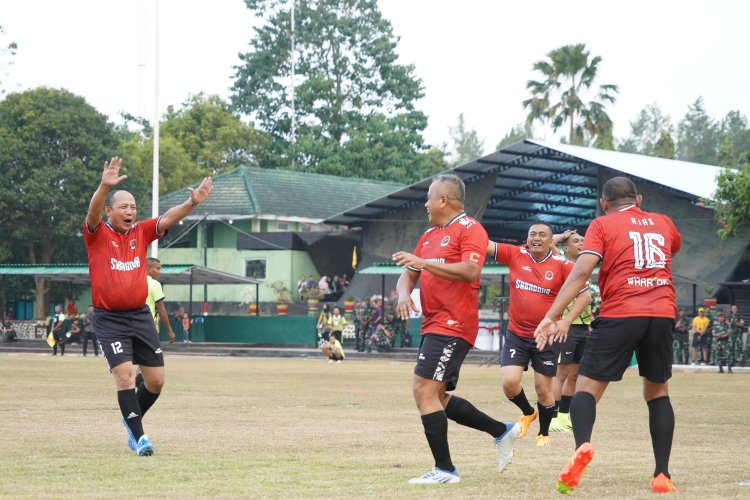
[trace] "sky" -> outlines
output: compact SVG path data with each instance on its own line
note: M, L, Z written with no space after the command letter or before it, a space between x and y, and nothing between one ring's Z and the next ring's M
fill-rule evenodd
M710 1L632 0L627 2L571 1L501 2L494 0L379 0L381 11L391 21L398 38L399 62L416 66L414 74L422 80L425 96L416 106L428 115L429 123L424 135L429 145L449 142L449 131L463 112L467 126L477 131L487 154L514 125L524 122L526 114L520 102L529 97L525 82L537 77L531 67L551 50L566 44L585 43L592 54L602 56L597 84L611 83L621 87L617 102L608 108L615 125L615 137L627 137L630 122L642 108L655 101L676 125L691 103L703 96L708 114L717 120L733 109L750 117L750 66L747 62L750 43L746 34L750 2L739 0ZM85 98L92 105L118 123L120 112L154 118L155 0L5 0L0 3L0 23L6 31L2 44L16 42L19 46L11 67L0 65L1 80L7 92L44 86L66 89ZM170 104L178 108L190 95L203 92L228 98L238 54L247 50L255 19L242 0L159 0L159 110L162 114ZM563 132L536 128L537 138L556 142Z

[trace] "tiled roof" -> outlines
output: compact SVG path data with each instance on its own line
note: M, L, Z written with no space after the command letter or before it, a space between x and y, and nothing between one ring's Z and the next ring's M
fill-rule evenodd
M207 202L193 210L190 218L203 217L203 215L244 217L251 216L268 216L323 220L346 210L376 199L403 188L402 184L368 179L317 174L296 171L242 166L213 178L214 190ZM186 188L165 195L160 198L160 212L183 201L189 196Z

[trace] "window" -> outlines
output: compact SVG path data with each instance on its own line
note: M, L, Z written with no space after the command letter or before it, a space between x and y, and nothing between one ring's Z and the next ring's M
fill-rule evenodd
M251 260L245 260L245 276L248 277L258 279L266 279L266 259L253 259Z
M287 231L289 227L287 222L278 222L277 225L277 230L280 231Z

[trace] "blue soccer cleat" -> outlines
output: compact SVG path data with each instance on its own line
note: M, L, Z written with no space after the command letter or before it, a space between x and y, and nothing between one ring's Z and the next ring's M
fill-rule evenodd
M153 455L154 451L154 446L145 434L138 440L136 448L136 453L140 456L148 456Z
M408 484L451 484L460 482L460 478L457 470L455 468L453 472L447 471L434 467L430 471L419 477L413 478L408 481Z
M506 431L502 435L495 438L495 444L498 450L498 460L499 472L502 472L511 461L513 456L513 447L521 432L521 425L514 422L512 423L505 423L506 427Z
M132 432L132 431L123 416L122 418L122 422L128 434L128 445L132 451L136 451L137 442Z

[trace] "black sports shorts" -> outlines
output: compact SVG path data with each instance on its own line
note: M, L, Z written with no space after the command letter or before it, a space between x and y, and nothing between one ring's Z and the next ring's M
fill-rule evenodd
M664 383L671 377L673 353L671 336L675 321L671 318L645 317L631 317L629 318L597 318L592 324L592 332L578 370L579 374L600 381L614 381L621 380L624 373L630 364L634 351L638 362L639 374L654 383Z
M571 324L565 342L555 342L552 347L556 354L557 364L580 364L587 341L590 334L588 325L578 324Z
M446 383L446 391L452 391L456 388L461 366L468 352L472 346L468 342L461 338L437 334L425 333L421 338L419 352L414 374L423 378L439 381Z
M524 366L524 371L528 370L529 360L535 372L545 376L554 376L556 373L555 353L552 347L548 345L543 350L539 351L536 346L536 342L533 338L521 337L517 335L508 329L506 333L501 355L501 366Z
M101 309L95 309L92 320L99 343L111 369L124 362L130 361L135 364L152 367L164 366L163 354L153 318L148 307L145 305L140 309L128 311L112 311Z

